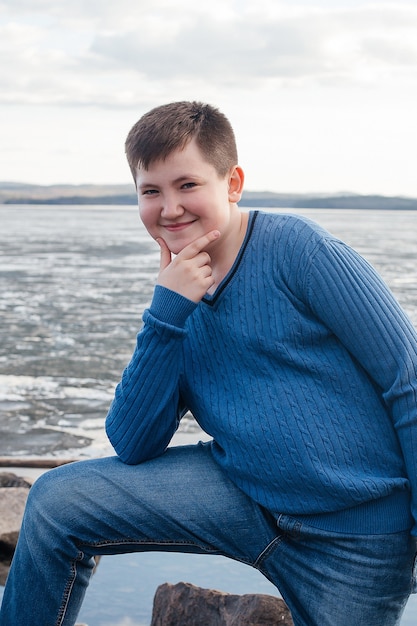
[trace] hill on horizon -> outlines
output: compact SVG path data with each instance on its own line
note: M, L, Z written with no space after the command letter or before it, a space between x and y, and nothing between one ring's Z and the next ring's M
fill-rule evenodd
M133 183L128 184L108 184L104 185L90 184L73 185L69 184L39 185L24 183L0 181L0 204L15 204L90 205L135 205L137 200ZM370 195L363 195L350 192L324 193L282 193L267 191L245 191L239 204L243 207L288 208L343 208L366 209L417 210L417 198L398 196Z

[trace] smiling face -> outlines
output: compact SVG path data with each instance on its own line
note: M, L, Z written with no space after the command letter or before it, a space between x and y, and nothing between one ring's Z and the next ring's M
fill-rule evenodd
M176 150L165 159L152 163L147 170L138 167L136 181L140 218L153 239L163 238L173 254L177 254L187 245L199 237L215 229L220 230L221 236L213 245L219 245L232 236L238 213L236 202L240 199L243 175L239 167L235 167L224 177L220 177L214 166L205 160L195 141L191 140L182 150Z

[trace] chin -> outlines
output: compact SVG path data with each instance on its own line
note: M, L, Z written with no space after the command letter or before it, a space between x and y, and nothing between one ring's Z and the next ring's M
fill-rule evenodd
M175 245L170 245L169 248L172 254L176 255L178 254L185 248L187 244L181 245L177 245L173 244Z
M192 237L184 237L182 238L174 238L170 240L165 239L166 242L171 252L171 253L176 255L181 252L184 248L190 244L195 239Z

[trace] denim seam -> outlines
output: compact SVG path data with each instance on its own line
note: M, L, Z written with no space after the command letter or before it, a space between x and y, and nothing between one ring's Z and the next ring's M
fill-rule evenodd
M273 547L270 543L255 561L255 562L249 559L245 559L228 553L215 548L208 548L199 544L185 541L161 541L127 540L111 541L111 540L99 542L85 542L79 545L86 547L92 547L96 548L121 545L157 546L177 546L181 547L188 546L196 548L203 552L208 554L225 556L225 557L255 568L262 572L264 571L256 564L262 561L264 556L267 556L268 550L271 545L271 551Z
M214 548L208 548L192 542L186 541L163 541L141 540L125 539L127 540L110 540L98 542L84 542L79 545L86 547L92 547L96 548L121 545L160 546L186 546L195 547L205 552L219 554L219 550Z
M81 560L84 556L82 552L78 552L77 558L71 561L71 573L64 590L63 599L60 607L58 613L57 617L56 626L61 626L65 617L66 612L70 598L73 587L76 579L77 571L77 562Z
M257 569L263 572L262 565L263 562L272 552L283 540L283 536L278 536L272 540L259 555L253 565Z

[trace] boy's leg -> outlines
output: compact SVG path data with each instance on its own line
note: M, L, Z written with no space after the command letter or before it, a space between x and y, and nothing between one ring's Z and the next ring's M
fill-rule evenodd
M115 457L75 463L50 471L39 478L31 489L15 555L5 589L0 618L1 626L69 626L75 623L93 567L92 555L152 550L185 551L200 553L220 553L253 564L276 535L274 520L230 482L212 459L209 444L171 448L162 456L137 466L127 466Z
M291 610L295 626L394 626L398 625L409 595L413 590L413 566L416 556L416 540L406 532L383 535L346 535L319 530L286 515L278 517L278 532L281 538L263 561L261 570L276 584Z
M368 538L325 533L298 523L287 516L281 516L277 525L273 519L232 484L212 460L209 444L170 449L161 457L137 466L126 466L115 457L71 464L45 474L32 487L0 614L0 626L31 626L35 623L44 626L71 626L75 622L93 566L92 555L151 550L182 551L223 554L257 567L278 587L292 612L295 626L393 626L397 624L411 587L411 573L415 544L405 534Z

